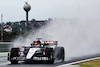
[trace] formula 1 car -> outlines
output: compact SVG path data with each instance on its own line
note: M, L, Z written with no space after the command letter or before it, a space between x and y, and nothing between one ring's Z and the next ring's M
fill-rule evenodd
M41 41L41 38L37 38L38 40L33 42L31 45L32 46L27 47L25 46L19 47L15 47L11 49L10 53L8 53L8 61L9 61L13 64L18 64L18 61L23 61L27 62L34 61L41 61L52 64L54 63L54 60L60 60L64 61L65 56L64 49L63 47L58 47L57 45L57 41Z

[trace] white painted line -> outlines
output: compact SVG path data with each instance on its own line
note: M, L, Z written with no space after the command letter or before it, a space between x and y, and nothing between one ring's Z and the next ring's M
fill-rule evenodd
M62 66L65 67L81 67L78 65L68 65L66 66ZM61 65L60 67L62 67Z
M58 67L65 67L70 65L79 63L88 61L96 59L99 59L100 57L95 57L97 58L93 58L80 61L70 63L61 65L59 66L55 66Z

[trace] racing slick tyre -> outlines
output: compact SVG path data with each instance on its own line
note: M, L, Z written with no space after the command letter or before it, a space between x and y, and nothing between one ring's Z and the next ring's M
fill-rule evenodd
M55 50L55 58L59 60L63 60L61 61L63 62L65 58L64 48L62 47L56 47Z
M10 57L18 57L19 55L19 48L12 48L10 53Z
M54 63L54 59L52 59L46 62L49 64L53 64Z
M62 62L63 62L65 58L65 54L64 49L65 48L61 47L61 50L62 54L61 52L62 56Z
M10 60L10 54L8 53L7 61L8 60Z
M54 59L53 55L54 57L54 52L52 51L50 55L50 60L48 62L49 64L53 64L54 63Z
M54 63L54 59L53 55L54 57L54 52L52 48L46 48L45 55L50 59L46 62L49 64L53 64Z
M11 63L14 64L18 64L18 60L16 59L13 60L13 57L19 57L19 48L12 48L10 54L10 58L9 58Z

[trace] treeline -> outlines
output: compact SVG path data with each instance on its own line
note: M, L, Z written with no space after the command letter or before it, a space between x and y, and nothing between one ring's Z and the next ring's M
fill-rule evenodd
M1 42L1 37L3 38L3 42L9 42L21 35L24 35L26 31L26 21L24 20L20 21L14 22L9 22L0 24L0 40ZM28 24L28 32L29 32L35 29L36 30L43 26L45 26L50 20L51 22L51 19L38 21L38 20L33 19L29 21ZM3 36L1 36L1 32L3 33Z

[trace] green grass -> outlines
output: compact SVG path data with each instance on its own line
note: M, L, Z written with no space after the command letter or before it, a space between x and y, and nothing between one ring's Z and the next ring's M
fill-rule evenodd
M10 52L8 51L0 51L0 53L3 52Z
M80 65L82 67L100 67L100 59L97 59L89 61L76 64L74 65Z

